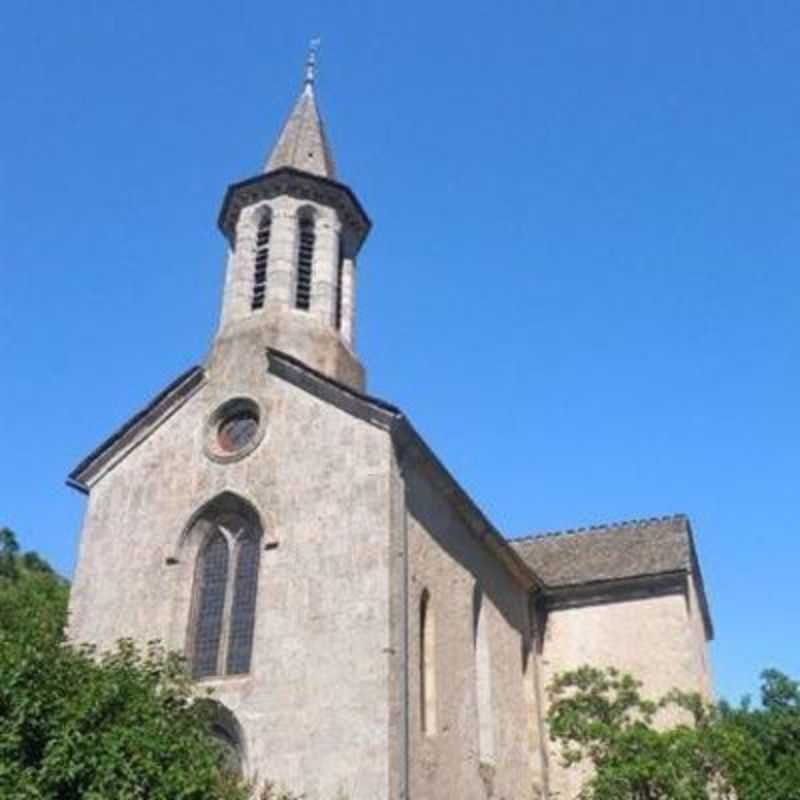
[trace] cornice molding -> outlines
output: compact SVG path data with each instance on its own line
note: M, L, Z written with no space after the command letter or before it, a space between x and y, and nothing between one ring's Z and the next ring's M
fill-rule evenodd
M344 227L349 231L353 241L353 254L357 253L370 230L372 223L355 195L348 187L333 180L301 171L290 167L284 167L231 185L227 188L218 219L218 226L233 247L238 220L243 209L259 202L283 195L288 195L301 200L309 200L334 208L338 211Z
M543 596L548 610L554 610L648 598L673 594L685 593L687 589L688 571L684 570L616 579L593 581L585 583L554 587L544 587Z

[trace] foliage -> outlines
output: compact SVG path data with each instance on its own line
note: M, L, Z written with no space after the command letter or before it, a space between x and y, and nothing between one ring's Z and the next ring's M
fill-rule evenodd
M556 676L549 688L551 704L548 716L551 738L560 745L564 766L591 765L581 793L582 800L711 800L800 800L800 692L798 684L775 670L763 673L762 709L752 710L746 701L735 709L723 704L718 707L703 702L699 696L674 691L654 702L641 696L641 682L616 670L584 667Z
M11 530L0 531L0 796L24 800L108 800L246 800L250 789L224 769L224 755L209 734L211 726L208 704L197 703L180 659L153 645L141 654L130 641L121 641L114 652L99 656L90 648L65 645L63 630L66 617L67 586L42 559L21 553Z
M767 670L762 673L761 708L753 709L747 699L735 708L724 703L720 704L721 726L740 747L729 753L728 766L739 800L800 800L800 684L777 670Z

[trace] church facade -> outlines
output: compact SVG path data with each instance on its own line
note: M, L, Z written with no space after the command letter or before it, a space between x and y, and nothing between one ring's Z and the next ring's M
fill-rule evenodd
M219 703L219 733L247 776L277 781L312 800L466 800L574 797L580 777L561 769L544 729L547 683L556 672L583 664L615 665L635 673L654 694L675 687L712 693L706 641L714 634L689 521L681 515L509 541L492 525L399 409L365 393L365 374L355 350L357 255L371 224L353 190L337 180L334 160L317 107L312 62L299 97L260 175L228 187L218 222L229 248L220 324L207 360L183 374L75 468L68 482L88 496L70 607L70 637L108 648L123 636L184 652L193 677Z

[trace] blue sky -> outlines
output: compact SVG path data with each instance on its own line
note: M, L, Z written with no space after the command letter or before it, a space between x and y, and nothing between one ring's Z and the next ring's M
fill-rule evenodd
M318 95L344 180L355 189L375 222L360 262L358 348L369 370L369 391L400 405L501 530L510 536L678 512L692 518L716 624L714 663L719 693L733 698L756 688L758 671L772 665L800 676L798 544L800 161L800 8L792 2L686 1L423 3L122 2L16 3L5 9L0 29L0 69L6 78L0 108L0 349L4 443L0 469L0 520L69 575L73 567L84 500L62 484L68 470L177 374L204 356L216 324L225 250L214 221L226 185L256 173L298 89L307 40L322 35Z

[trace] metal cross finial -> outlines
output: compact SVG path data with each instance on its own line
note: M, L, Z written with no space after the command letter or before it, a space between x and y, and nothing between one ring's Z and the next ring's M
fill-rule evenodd
M315 79L315 75L317 54L321 41L320 37L313 37L310 42L306 65L305 82L306 86L312 86Z

